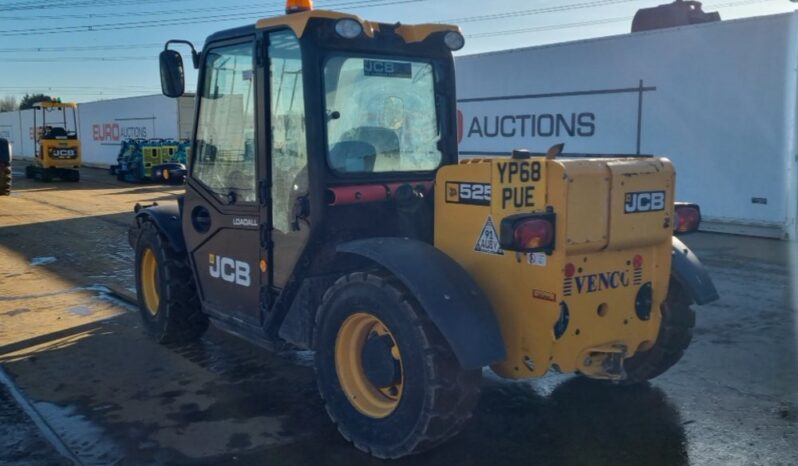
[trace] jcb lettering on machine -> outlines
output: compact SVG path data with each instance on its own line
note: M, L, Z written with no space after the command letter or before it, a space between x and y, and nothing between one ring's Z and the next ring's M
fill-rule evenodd
M661 211L665 209L665 204L666 196L664 191L655 191L653 192L640 192L626 193L624 208L625 213L652 212Z
M215 278L244 287L249 287L251 284L250 271L250 267L248 263L230 258L211 254L209 257L209 273L212 278Z

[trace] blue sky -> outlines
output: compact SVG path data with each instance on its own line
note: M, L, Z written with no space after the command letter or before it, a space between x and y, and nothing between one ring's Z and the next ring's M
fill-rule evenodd
M284 0L92 0L0 0L0 96L40 92L78 102L159 93L157 55L164 41L171 38L182 38L201 43L206 36L217 30L249 24L259 18L278 15L285 5ZM316 7L353 12L369 19L388 22L454 22L460 24L467 37L467 45L462 53L473 53L627 33L636 9L662 4L669 0L378 0L315 0ZM798 5L787 0L706 0L703 7L707 11L719 11L724 19L790 12ZM53 48L67 48L58 53Z

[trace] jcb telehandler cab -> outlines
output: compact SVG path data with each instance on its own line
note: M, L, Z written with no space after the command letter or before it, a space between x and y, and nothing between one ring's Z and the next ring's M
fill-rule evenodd
M26 178L33 178L43 181L51 181L54 177L67 181L76 182L80 180L81 151L77 123L77 105L73 103L64 103L56 101L34 103L34 120L33 135L35 150L35 156L34 163L26 167Z
M129 240L136 251L137 290L144 324L159 342L183 342L198 338L210 323L273 349L289 344L314 350L319 390L334 423L356 447L382 458L394 458L428 449L459 432L476 403L483 366L489 366L501 376L516 379L542 376L553 370L631 385L655 377L677 362L690 341L695 316L689 306L716 300L715 288L695 256L673 236L674 229L694 229L700 214L695 206L674 207L674 170L667 158L558 159L556 147L545 157L518 151L506 157L458 162L453 52L465 42L457 26L374 23L351 15L310 9L299 0L289 15L211 35L191 61L199 68L198 109L185 196L174 206L138 207ZM168 46L160 56L163 93L176 98L184 92L182 58Z

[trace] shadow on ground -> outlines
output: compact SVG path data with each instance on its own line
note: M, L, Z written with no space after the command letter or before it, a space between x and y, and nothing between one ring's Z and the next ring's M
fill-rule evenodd
M292 352L275 355L214 330L193 345L169 348L153 344L140 328L137 315L131 313L64 339L12 355L0 356L0 363L86 465L120 461L120 465L152 463L314 465L384 464L358 451L342 439L326 415L316 390L309 352ZM570 377L548 394L535 384L499 382L487 373L481 400L473 419L460 436L431 452L390 463L397 465L496 465L500 464L647 465L679 465L688 463L685 435L680 414L661 389L646 385L634 388L617 387Z
M11 252L20 260L29 264L36 258L48 258L41 267L79 285L101 285L128 288L133 288L133 251L128 243L127 232L134 219L132 209L130 213L124 213L74 218L25 224L0 228L0 246ZM0 272L0 279L14 280L12 276ZM48 285L42 283L43 289Z

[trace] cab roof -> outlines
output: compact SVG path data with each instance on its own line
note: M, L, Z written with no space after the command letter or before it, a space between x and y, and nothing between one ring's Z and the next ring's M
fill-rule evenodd
M66 102L49 101L45 102L38 102L33 104L33 108L77 108L77 104L72 102Z
M255 26L246 26L217 32L208 37L209 41L250 34L258 30L286 27L292 30L298 38L302 37L311 19L322 19L335 20L347 18L358 21L363 27L364 34L371 39L380 31L381 26L389 26L389 24L369 21L355 15L325 10L318 10L314 9L271 18L265 18L257 21ZM406 43L422 42L432 34L439 32L454 31L460 32L460 28L454 25L442 24L427 24L407 25L398 23L391 26L396 34L403 38Z

